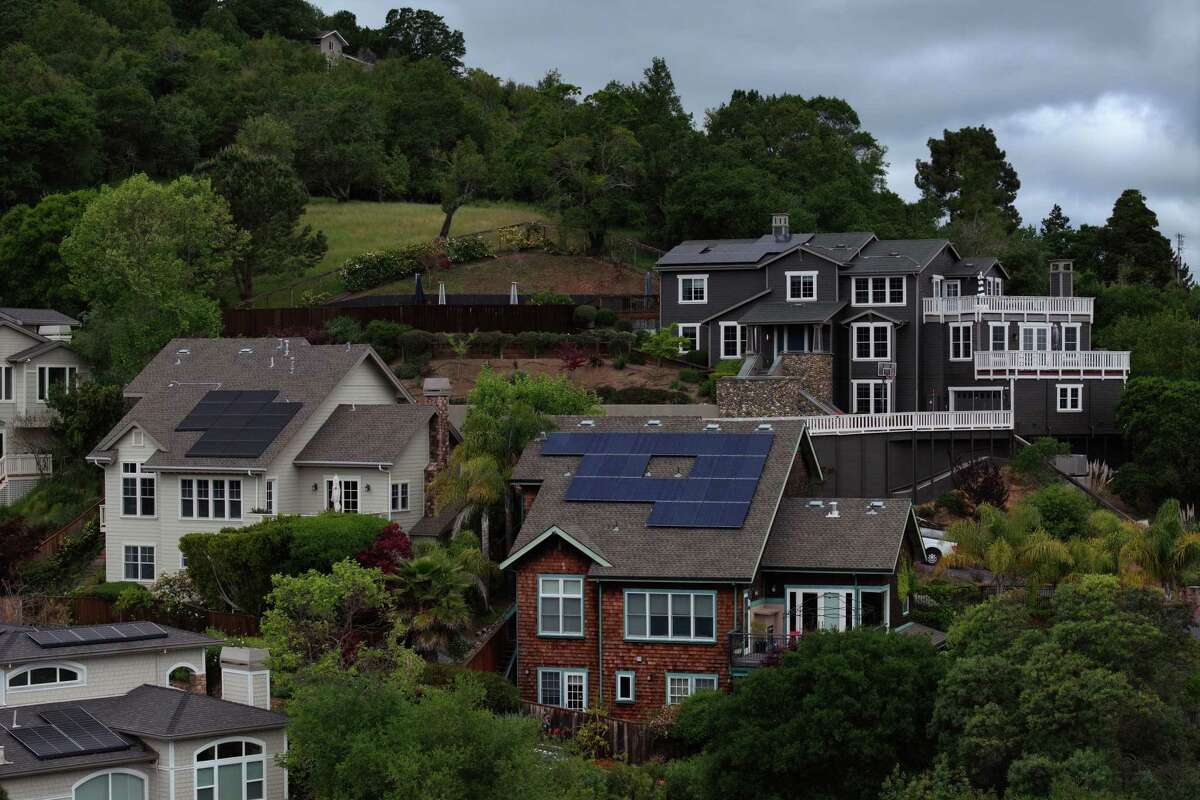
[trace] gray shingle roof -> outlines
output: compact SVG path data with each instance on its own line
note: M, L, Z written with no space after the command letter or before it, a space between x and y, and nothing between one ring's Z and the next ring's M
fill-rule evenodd
M828 516L831 511L830 501L822 501L820 508L810 505L815 500L788 497L781 501L762 559L763 568L818 570L852 570L890 572L894 570L905 535L915 535L915 528L911 533L911 502L892 498L884 500L884 506L873 514L868 513L870 498L836 498L839 516L835 519Z
M827 322L845 306L847 302L791 302L781 300L758 303L746 310L737 321L742 324L788 324L821 323Z
M64 626L32 626L6 625L0 627L0 663L10 664L60 660L66 658L88 656L99 656L123 653L171 650L218 644L217 640L205 635L166 626L160 626L167 634L166 638L121 642L115 642L48 648L41 647L26 634L32 631L59 628Z
M757 561L798 448L803 422L789 420L772 422L774 440L743 526L737 529L672 528L648 527L646 522L652 506L648 503L568 503L564 498L579 456L541 456L541 443L536 441L527 447L513 472L514 482L540 482L541 487L509 554L512 555L555 526L612 565L592 564L590 574L601 577L709 579L749 581L753 578ZM591 431L621 431L704 432L707 422L719 423L723 432L755 432L759 421L703 420L697 417L662 417L660 426L648 429L645 417L596 417ZM649 465L650 471L670 476L679 465L679 459L655 459ZM577 431L580 417L556 417L557 430Z
M10 363L20 363L52 351L61 347L69 348L68 343L61 341L44 341L36 344L26 349L10 355L7 360Z
M466 503L452 503L431 516L423 516L408 533L411 536L439 537L449 532L455 520L464 507Z
M739 267L743 268L757 264L769 257L783 253L801 246L812 237L812 233L793 233L787 242L776 242L772 234L750 239L692 240L681 242L662 256L657 263L659 269L677 269L682 267L701 266L706 268Z
M112 458L108 451L133 424L143 429L162 449L144 463L148 469L199 468L264 469L354 366L369 358L377 362L382 374L395 385L397 395L411 402L411 398L369 346L311 345L304 339L289 339L286 357L276 338L230 339L177 339L167 344L125 389L126 396L140 399L88 458ZM210 390L278 390L277 402L298 402L304 404L259 458L186 457L187 452L203 434L198 431L175 431L176 426Z
M874 233L868 232L847 232L845 233L824 233L813 235L805 245L805 249L819 253L840 263L847 263L863 248L869 243L876 238Z
M61 325L80 326L79 321L53 309L8 307L0 307L0 316L9 318L18 324L30 326L47 325Z
M923 239L919 240L879 240L868 243L849 265L848 274L916 273L923 269L944 248L951 243L945 239Z
M427 426L435 411L431 405L344 405L339 405L296 457L295 463L360 464L394 464L410 440L423 426Z
M964 275L974 277L980 272L987 273L989 269L995 268L1007 278L1008 272L996 257L986 256L988 257L971 257L965 258L944 271L944 275Z

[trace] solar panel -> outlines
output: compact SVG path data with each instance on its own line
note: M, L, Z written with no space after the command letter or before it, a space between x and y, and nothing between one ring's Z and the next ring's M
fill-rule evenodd
M129 745L127 742L81 707L74 706L41 712L41 718L59 731L68 739L80 747L84 753L97 753L128 749Z
M657 527L741 528L749 509L749 502L659 502L654 505L647 522L648 526Z
M143 622L131 622L108 625L80 626L30 631L25 634L42 648L53 648L116 642L148 640L167 637L167 632L155 623Z
M599 455L607 454L618 455L643 454L654 456L671 456L694 457L704 455L768 455L773 442L773 434L769 432L751 433L602 433L555 432L548 435L542 447L542 455L550 456Z
M286 402L274 402L279 392L272 390L235 392L209 392L176 428L182 431L204 431L202 435L186 454L190 457L256 458L264 452L300 409L302 403Z

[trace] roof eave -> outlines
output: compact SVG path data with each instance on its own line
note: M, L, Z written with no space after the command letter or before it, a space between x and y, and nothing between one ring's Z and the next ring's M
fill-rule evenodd
M613 567L610 563L598 554L555 525L549 528L512 554L499 565L500 570L506 569L534 550L539 545L553 536L557 536L598 564L605 567Z

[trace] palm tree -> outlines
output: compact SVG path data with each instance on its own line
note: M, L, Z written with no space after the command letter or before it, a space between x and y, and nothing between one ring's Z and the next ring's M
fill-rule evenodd
M490 535L489 510L508 497L507 484L508 472L502 469L494 457L487 454L470 455L470 449L461 444L452 454L448 467L436 476L431 487L440 508L452 505L464 504L472 512L480 514L480 548L485 555L490 555Z
M461 531L452 538L447 548L448 552L463 571L473 579L475 586L485 606L489 606L488 589L491 579L498 571L494 562L487 558L482 549L480 539L472 531Z
M446 651L451 641L470 625L471 615L466 599L466 593L472 585L472 578L445 548L436 547L425 550L413 559L400 563L395 573L386 578L394 585L396 606L401 616L407 619L409 643L427 658L435 657L437 653Z
M1018 505L1008 515L986 504L979 506L977 520L962 520L949 527L948 536L958 544L954 551L940 560L934 571L939 572L949 567L970 567L986 569L992 574L996 591L1002 592L1018 580L1023 580L1028 585L1055 584L1070 573L1075 563L1071 551L1065 543L1050 536L1041 526L1041 521L1036 509Z
M1189 531L1184 527L1178 500L1170 499L1163 503L1150 526L1140 530L1123 546L1121 555L1142 569L1145 573L1162 587L1167 597L1172 597L1184 574L1200 567L1200 531Z

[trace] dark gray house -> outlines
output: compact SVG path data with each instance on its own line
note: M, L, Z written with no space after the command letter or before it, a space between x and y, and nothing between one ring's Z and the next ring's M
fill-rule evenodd
M1052 261L1050 296L1007 296L1008 273L996 257L963 256L948 239L882 240L869 232L793 233L784 213L772 219L772 233L756 239L685 241L666 253L656 265L661 277L660 324L675 324L693 349L705 351L710 367L726 359L740 362L740 376L718 382L718 403L726 416L854 415L905 412L982 412L972 417L985 428L1009 427L1021 435L1089 438L1114 433L1114 410L1129 370L1129 353L1091 350L1093 299L1074 296L1071 261ZM845 419L824 424L846 428L860 423ZM906 427L898 416L888 430Z

